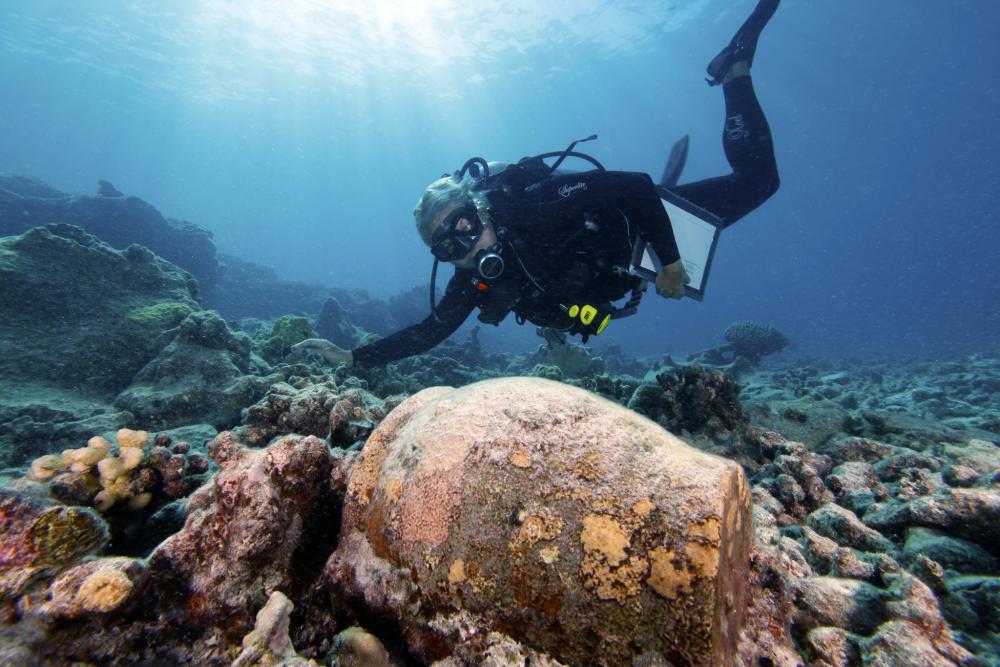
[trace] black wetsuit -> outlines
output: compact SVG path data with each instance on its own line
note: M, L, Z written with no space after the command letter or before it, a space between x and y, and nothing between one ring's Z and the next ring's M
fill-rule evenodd
M677 261L679 256L670 224L653 180L645 173L597 170L542 178L548 169L538 161L524 161L503 171L486 194L494 227L506 229L502 253L506 267L501 278L487 285L471 270L457 268L434 314L392 335L353 350L355 364L377 365L427 351L451 335L478 306L480 321L496 325L512 311L520 321L564 329L574 324L562 306L590 303L606 309L640 285L638 279L626 273L637 235L649 242L664 265ZM725 84L726 120L722 142L733 173L671 188L674 193L719 216L726 227L750 212L777 190L779 184L769 127L753 91L751 79L747 75Z

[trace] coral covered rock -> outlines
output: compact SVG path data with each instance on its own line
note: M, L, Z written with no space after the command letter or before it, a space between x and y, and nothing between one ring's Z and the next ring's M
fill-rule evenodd
M79 228L67 225L50 225L29 230L22 235L0 239L0 328L0 336L5 342L5 352L0 362L0 378L70 387L87 386L94 393L117 390L128 384L134 374L160 350L156 338L173 324L157 318L130 318L128 314L166 302L197 309L197 287L192 276L136 245L122 251L115 250Z
M753 363L760 361L763 357L780 351L789 345L789 341L787 337L773 326L749 321L741 321L732 324L725 330L724 336L731 346L735 354L749 360Z
M243 650L233 663L231 667L319 667L315 661L300 658L292 645L289 635L290 617L295 605L280 591L274 591L270 596L265 606L257 612L254 629L243 638Z
M107 526L97 514L86 508L69 507L53 505L49 501L10 489L0 488L0 568L35 566L65 566L101 549L106 545L109 537Z
M712 436L729 431L737 431L746 426L747 417L738 400L740 388L731 376L717 370L709 370L693 364L656 375L657 385L639 385L628 402L628 407L649 417L671 432L680 433L684 431Z
M20 616L19 604L31 609L33 596L43 600L46 594L35 595L40 586L44 589L44 581L88 556L99 552L107 545L110 538L108 527L96 513L88 509L54 505L30 487L24 492L0 487L0 621L7 622Z
M221 466L217 475L190 498L185 528L162 543L150 557L150 568L164 602L187 610L186 621L201 626L208 624L221 628L227 635L241 637L253 627L255 615L274 590L290 590L295 581L309 578L302 568L316 556L307 551L324 547L308 543L310 535L332 532L337 520L336 507L328 504L335 495L330 488L331 468L341 461L331 457L327 443L314 437L287 437L262 450L247 449L234 440L231 432L222 432L209 446L210 454Z
M369 439L350 477L339 546L325 568L331 585L342 605L356 605L399 622L410 650L427 662L451 656L450 645L494 630L569 664L627 664L644 654L677 664L731 664L742 618L751 534L749 494L742 470L733 463L692 449L652 422L588 392L543 379L513 378L476 383L462 389L432 388L411 397L389 415Z
M378 639L360 627L353 626L341 632L335 637L330 651L327 657L329 664L341 667L390 667L394 664L385 648Z
M31 229L20 236L0 238L0 337L5 347L0 359L0 383L18 389L6 391L0 414L0 465L19 464L42 451L50 451L83 432L127 426L133 417L125 412L115 413L107 404L109 398L129 384L140 369L156 356L164 344L163 335L177 325L177 317L197 308L197 285L192 276L140 246L117 251L75 226L51 225Z
M236 430L240 440L256 446L267 444L273 437L292 433L327 438L336 446L346 447L366 437L389 411L401 402L402 397L390 397L384 401L359 386L352 386L348 383L338 384L330 375L314 378L289 378L288 382L277 383L271 386L264 398L243 412L243 426Z
M254 341L258 348L260 355L271 364L277 363L289 353L292 345L310 338L317 338L316 334L308 320L303 317L286 315L279 318L274 322L269 333L261 331L255 337Z
M219 428L228 428L238 422L241 409L261 394L270 380L260 376L268 370L257 364L251 354L251 340L244 334L231 332L218 314L213 311L200 311L189 314L173 333L172 340L135 377L132 383L117 396L115 405L127 409L145 424L164 429L198 423L209 423Z
M119 557L93 560L71 568L55 579L51 587L51 600L41 607L44 614L67 618L75 618L86 615L98 615L119 612L138 599L146 582L148 572L144 562L140 560Z
M193 488L202 482L209 468L208 459L184 442L173 443L169 434L162 433L156 437L154 446L147 452L149 432L120 428L115 435L118 450L113 450L111 442L100 436L91 437L84 447L64 450L60 455L45 455L32 462L28 478L43 484L52 498L68 505L91 506L101 512L110 523L118 553L147 553L162 533L147 524L139 532L136 525L146 509L158 510L165 504L189 494ZM197 435L207 433L202 426L177 431Z

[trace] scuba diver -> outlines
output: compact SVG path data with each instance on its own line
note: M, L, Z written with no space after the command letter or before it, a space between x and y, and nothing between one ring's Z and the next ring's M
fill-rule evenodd
M643 239L655 252L662 266L655 276L656 293L666 298L682 299L688 280L658 188L664 188L718 217L723 228L745 216L776 192L779 182L770 129L754 92L750 71L760 33L777 8L780 0L760 0L752 14L707 68L709 86L722 85L726 114L722 145L733 173L676 186L686 154L686 138L677 144L659 185L647 173L608 171L593 157L573 151L576 141L563 151L525 158L515 164L493 163L473 157L459 170L430 184L414 209L417 230L434 257L431 285L431 312L423 321L348 352L323 339L308 339L291 349L319 354L331 363L380 365L429 350L449 337L477 307L479 321L497 325L513 311L519 324L529 321L539 326L587 338L601 333L610 321L634 313L646 284L630 270L636 243ZM450 262L456 269L439 304L435 304L435 279L439 262ZM588 160L594 169L569 173L556 171L567 157ZM619 308L613 304L628 295L630 299ZM557 158L551 167L543 160Z

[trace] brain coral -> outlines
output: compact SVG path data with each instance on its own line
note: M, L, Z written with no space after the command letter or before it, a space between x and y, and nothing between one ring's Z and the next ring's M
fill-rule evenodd
M568 664L630 664L641 655L658 655L671 664L730 665L744 602L751 529L747 483L739 465L692 449L648 419L583 390L539 378L508 378L481 382L458 389L435 387L413 396L389 414L368 441L349 481L339 548L327 563L326 574L344 605L361 598L368 609L398 620L412 652L429 662L446 656L467 637L499 632Z

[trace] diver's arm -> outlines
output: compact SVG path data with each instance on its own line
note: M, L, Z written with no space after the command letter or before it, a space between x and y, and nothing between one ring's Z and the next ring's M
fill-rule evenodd
M475 307L475 291L471 281L472 271L458 269L447 285L445 294L436 308L437 318L433 313L418 323L403 329L387 337L354 349L352 355L354 363L367 366L380 365L430 350L447 338L458 329Z
M616 191L622 195L620 204L630 218L638 224L639 236L653 248L662 265L656 277L655 284L657 293L665 298L680 299L686 294L685 285L689 284L690 280L682 263L669 217L661 201L659 192L648 174L636 172L619 172L620 184Z
M650 244L664 267L674 264L680 260L680 256L669 217L661 201L658 190L648 174L636 172L623 173L623 186L621 191L625 196L624 204L631 214L631 218L637 222L640 235L646 242Z
M681 261L669 217L661 201L659 192L649 175L641 172L627 172L613 171L594 174L596 188L593 194L606 197L631 221L637 225L638 235L652 247L662 264L655 281L656 292L665 298L680 299L685 295L685 286L690 280Z
M662 203L659 192L649 175L644 173L629 173L630 186L623 189L629 192L627 206L630 205L634 218L638 223L640 236L653 248L662 265L656 277L655 284L657 293L665 298L680 299L685 295L685 285L691 283L682 262L668 215Z

